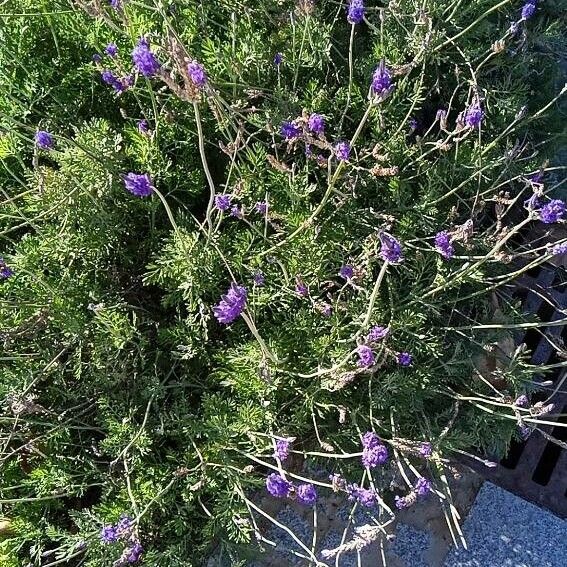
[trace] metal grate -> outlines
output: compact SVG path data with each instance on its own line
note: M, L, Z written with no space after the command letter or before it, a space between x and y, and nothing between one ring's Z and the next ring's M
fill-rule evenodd
M487 480L523 498L549 510L563 518L567 518L567 450L550 441L537 430L524 442L513 442L508 455L494 467L490 468L471 458L463 457L463 461ZM558 321L565 318L565 314L559 311L567 309L567 291L565 282L561 282L560 269L545 267L535 275L523 277L517 284L527 292L523 304L525 310L538 315L542 321ZM515 337L518 344L525 342L533 353L531 364L540 365L560 362L552 344L567 344L567 325L530 330ZM551 380L553 385L544 387L531 401L546 400L551 395L549 402L555 405L553 413L545 417L546 421L560 422L567 426L567 418L560 415L567 414L567 374L564 368L558 368L554 374L545 376L545 380ZM567 445L567 427L548 425L539 429Z

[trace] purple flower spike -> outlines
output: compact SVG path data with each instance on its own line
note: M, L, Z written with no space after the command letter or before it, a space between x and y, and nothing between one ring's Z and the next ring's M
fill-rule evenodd
M419 496L424 496L432 491L432 485L430 481L423 477L419 477L414 486L416 491Z
M239 286L233 282L226 294L221 296L221 301L213 309L214 315L221 324L230 324L239 317L244 310L247 299L247 291L245 287Z
M231 195L227 194L220 194L215 196L215 206L218 210L222 211L226 211L230 208L231 204L231 199L232 199Z
M207 77L204 66L197 61L193 60L188 64L187 69L190 78L193 83L200 89L204 87L207 81Z
M323 135L325 128L325 124L323 116L316 113L310 115L308 122L308 127L310 131L316 134Z
M35 135L35 142L37 147L41 149L47 150L52 149L54 145L54 141L52 136L49 132L42 130L38 130Z
M284 479L283 477L276 473L271 473L266 480L266 487L268 492L273 496L277 498L284 498L288 496L290 491L292 487L291 483Z
M362 368L368 368L375 365L375 357L373 352L371 348L366 345L361 345L356 349L357 355L358 353L359 359L356 365Z
M306 297L308 294L308 288L302 280L301 278L297 277L296 278L296 282L295 289L296 293L302 297Z
M362 22L364 18L365 9L363 0L350 0L348 7L347 17L347 21L352 24L358 24Z
M555 223L563 219L565 215L566 210L565 203L561 200L555 199L550 201L545 205L541 209L539 213L541 221L546 224L550 224Z
M363 436L362 443L363 448L362 461L363 466L369 468L373 468L386 462L388 458L388 452L387 447L383 444L378 436L374 432L370 431Z
M131 563L135 563L139 561L143 552L143 548L139 541L135 540L132 544L125 549L123 555L125 556L126 562Z
M403 257L402 248L400 242L390 234L384 231L380 231L379 237L381 244L381 248L379 254L382 259L392 264L403 262Z
M102 60L102 58L100 54L96 53L92 55L92 60L96 65L96 63L100 63Z
M366 343L375 343L383 339L388 336L390 330L386 327L378 326L374 326L370 329L366 339Z
M132 52L132 59L135 66L141 74L147 77L153 77L160 69L161 65L153 53L150 49L148 40L144 38L140 38L136 46Z
M406 509L410 507L414 501L410 498L406 497L401 497L398 495L396 495L394 501L395 501L395 505L398 510Z
M392 87L391 77L391 73L389 69L385 66L385 62L382 60L374 72L372 80L372 90L376 96L382 97L388 94Z
M244 211L242 207L237 205L238 204L234 204L231 208L230 213L230 215L236 218L241 219L244 217Z
M375 492L371 489L366 489L362 488L355 484L348 487L349 499L354 499L358 501L361 505L367 508L370 508L375 506L377 502L377 496Z
M352 266L350 265L345 265L340 268L339 272L339 276L346 280L351 280L354 274L354 270Z
M5 263L4 259L0 257L0 280L4 280L7 279L13 275L13 270Z
M268 205L267 201L260 201L255 204L255 210L259 213L263 215L265 215L266 214L268 209Z
M529 406L529 398L524 394L518 397L514 402L514 406L525 408Z
M484 115L479 103L477 102L468 107L465 112L464 119L466 125L470 128L475 128L479 127L483 119Z
M276 442L276 448L273 456L283 462L287 459L289 455L290 441L287 439L277 439Z
M292 122L287 121L282 123L280 130L282 136L287 140L291 140L297 138L301 133L301 128L293 124Z
M124 178L124 184L126 189L135 196L141 197L145 197L149 196L153 193L154 189L151 178L148 174L138 174L130 172Z
M551 249L551 253L554 255L560 255L567 254L567 242L566 242L554 245Z
M145 134L147 134L149 130L149 124L147 120L143 119L138 121L137 126L139 132Z
M446 231L442 231L437 233L435 237L435 246L436 250L440 253L443 258L448 259L452 258L454 252L454 248L451 242L450 234Z
M427 458L431 457L433 451L431 443L427 442L422 442L419 447L419 453L421 457Z
M279 52L275 54L273 62L274 62L274 66L275 64L278 68L280 66L283 60L283 54Z
M346 141L340 141L335 145L334 150L335 155L339 161L348 161L349 159L351 148L350 144Z
M253 277L253 281L256 286L260 287L264 286L265 282L265 277L263 273L261 272L256 272Z
M118 540L118 536L116 532L116 528L111 525L107 525L102 527L100 534L100 538L103 543L113 543Z
M116 10L118 10L121 8L122 0L109 0L109 3L112 8Z
M397 363L401 366L407 367L411 365L413 361L413 358L411 354L407 352L401 352L396 355L396 357Z
M523 5L521 12L521 19L523 20L527 20L531 18L535 12L536 8L535 0L530 0Z
M106 47L104 51L107 55L113 58L117 55L118 51L117 45L114 43L109 43Z
M304 505L309 506L313 506L317 499L317 493L315 487L310 483L308 484L302 484L297 487L296 491L297 501Z
M130 516L123 514L120 519L116 525L116 533L118 537L122 539L126 539L130 537L132 530L134 526L134 520Z

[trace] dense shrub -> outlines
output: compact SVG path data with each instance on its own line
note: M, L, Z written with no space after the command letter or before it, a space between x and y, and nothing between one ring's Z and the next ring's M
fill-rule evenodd
M3 565L118 565L140 559L151 566L197 565L220 547L236 562L258 554L256 523L262 518L256 494L265 491L313 505L313 482L320 496L337 489L389 521L395 512L431 490L427 480L451 502L444 478L449 461L465 450L502 454L514 435L528 435L549 407L535 404L533 374L525 348L514 349L511 332L538 324L520 309L510 286L515 277L565 251L565 237L554 231L566 217L552 190L563 183L562 168L550 162L564 138L557 54L565 50L556 2L523 5L493 0L368 2L362 18L361 3L338 2L273 0L163 3L16 0L3 3L0 32L0 186L2 190L0 288L2 467Z

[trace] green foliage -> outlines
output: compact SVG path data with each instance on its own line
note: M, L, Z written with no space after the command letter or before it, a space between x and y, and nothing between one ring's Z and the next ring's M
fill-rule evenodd
M520 3L499 4L493 0L368 3L366 23L351 27L338 3L281 0L153 3L123 2L123 10L113 10L107 2L14 0L3 3L0 18L0 252L15 274L0 281L0 395L2 399L2 514L10 519L10 530L0 543L0 563L5 566L81 560L86 567L112 566L125 545L100 543L99 531L126 513L134 518L147 566L199 566L216 548L238 566L258 554L249 510L273 465L273 435L296 437L290 474L326 480L336 470L360 483L360 434L371 430L436 481L457 451L505 451L519 422L513 399L534 386L526 352L513 350L507 329L530 321L506 288L515 273L547 261L544 243L525 243L523 202L531 193L530 174L559 175L546 161L565 140L556 54L567 49L557 18L561 8L548 1L515 35L507 31ZM131 49L146 33L166 73L149 79L136 73L134 85L119 96L100 80L100 71L107 68L122 76L132 71ZM281 122L316 112L325 115L325 137L311 137L309 157L304 141L283 142L279 130ZM233 280L248 288L247 314L226 327L215 320L212 309ZM390 327L390 336L374 348L378 364L370 371L357 367L355 349L374 323ZM201 94L181 88L185 55L204 63L210 83ZM368 97L372 74L381 58L393 72L394 91L382 102ZM125 191L122 178L126 172L150 173L157 192L141 200ZM386 229L403 243L404 262L382 268L379 233ZM244 209L243 220L207 207L212 185ZM477 99L486 112L481 129L457 128L458 115ZM440 230L452 231L457 255L448 262L434 249L433 238ZM373 475L376 487L391 505L394 463ZM337 140L353 140L351 159L340 166L330 150ZM32 142L37 128L52 132L56 143L53 151L39 150ZM112 40L119 46L117 59L90 60ZM426 440L435 445L433 459L416 459L416 444ZM395 354L406 351L415 357L411 368L396 365ZM337 273L345 263L356 267L354 280L346 283ZM266 217L254 209L265 198L270 205ZM435 116L440 107L448 111L446 128ZM296 293L298 280L308 285L308 297ZM149 120L149 134L137 130L140 119ZM252 283L258 270L265 275L265 286ZM272 64L276 51L284 54L281 66Z

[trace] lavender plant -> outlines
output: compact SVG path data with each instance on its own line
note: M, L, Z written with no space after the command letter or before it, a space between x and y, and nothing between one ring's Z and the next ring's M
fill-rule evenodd
M284 530L297 544L293 559L326 566L383 538L398 511L432 497L451 507L450 462L463 453L503 455L511 439L535 434L554 411L533 376L564 366L565 346L554 343L560 362L547 368L532 367L525 347L511 348L512 334L539 327L534 317L521 311L513 282L525 272L565 255L564 165L550 161L564 139L564 93L554 55L567 49L557 18L561 7L550 2L405 0L390 2L282 0L150 3L86 0L50 2L49 12L34 0L7 1L0 37L0 183L2 189L0 269L1 396L3 400L0 503L6 520L0 553L4 565L169 566L199 565L215 554L246 564L270 550L269 526ZM317 513L319 500L337 492L368 520L337 548L323 549L315 537L309 546L270 513L266 502L291 503Z

